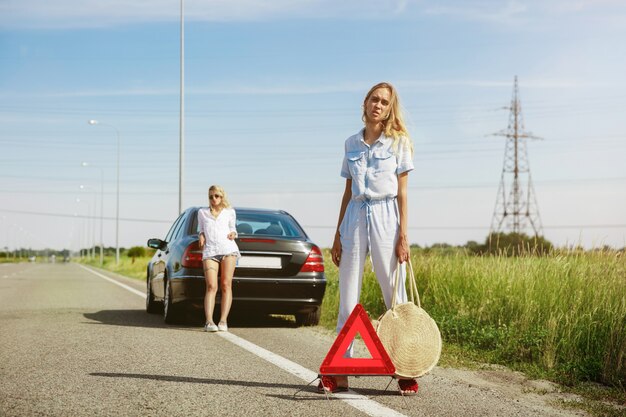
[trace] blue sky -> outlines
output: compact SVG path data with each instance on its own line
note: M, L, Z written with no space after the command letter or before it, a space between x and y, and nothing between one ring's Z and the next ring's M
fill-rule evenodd
M206 189L215 182L224 186L235 206L281 208L293 214L321 246L331 245L344 181L339 176L344 139L361 128L360 105L368 88L383 79L397 85L415 147L415 169L409 178L410 240L421 245L483 241L489 229L503 162L504 138L488 135L506 129L514 76L518 76L526 130L545 139L528 143L529 159L545 236L556 244L611 245L619 248L626 244L626 94L626 4L621 1L343 1L185 1L186 132L184 206L206 204ZM153 1L3 0L0 9L0 247L78 247L99 238L99 226L82 217L99 216L100 171L104 178L104 244L114 245L115 188L115 126L121 137L120 245L142 245L149 237L163 237L178 211L179 35L179 1ZM89 126L88 119L98 119L103 125ZM80 167L84 160L97 168Z

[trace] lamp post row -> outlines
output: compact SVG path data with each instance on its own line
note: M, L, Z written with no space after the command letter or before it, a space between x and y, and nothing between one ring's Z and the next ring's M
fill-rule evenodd
M100 244L100 265L103 266L103 201L104 191L103 193L104 187L104 178L103 171L102 167L98 167L90 164L86 162L82 162L82 167L89 167L98 168L100 172L100 240L99 238Z
M178 207L179 215L183 210L183 185L184 179L183 175L184 171L184 0L180 0L181 13L180 30L180 111L179 134L179 196ZM111 125L102 123L92 119L87 122L91 125L98 125L109 126L115 130L117 138L117 164L116 206L116 264L119 264L119 192L120 170L120 135L118 129ZM101 231L101 264L103 263L102 252L102 228ZM102 219L101 221L101 229L102 227Z
M120 174L120 137L119 130L114 126L109 124L101 123L99 121L91 119L87 122L91 125L99 125L111 127L115 130L117 139L116 176L116 229L115 233L116 255L116 265L119 264L119 258L120 260L119 251L119 196Z
M84 226L80 228L79 237L79 247L81 259L83 256L83 251L82 246L85 246L85 258L92 259L92 252L89 251L95 244L95 200L93 205L86 200L80 198L76 198L76 203L83 203L87 205L87 213L83 220ZM90 231L90 225L89 220L91 220L93 227ZM92 214L92 208L93 210L93 217ZM81 188L85 187L81 185Z

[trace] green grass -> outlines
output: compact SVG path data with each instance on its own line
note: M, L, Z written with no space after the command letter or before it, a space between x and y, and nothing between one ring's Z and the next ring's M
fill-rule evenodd
M120 261L117 265L115 261L115 256L104 256L102 268L128 277L145 281L146 279L146 267L152 256L138 257L133 260L132 258L125 256L120 256ZM77 258L73 259L74 261L97 267L100 267L100 259L98 255L93 259L82 258L84 259Z
M13 255L7 256L5 255L7 254L1 254L0 257L0 263L12 263L29 262L28 257L14 257Z

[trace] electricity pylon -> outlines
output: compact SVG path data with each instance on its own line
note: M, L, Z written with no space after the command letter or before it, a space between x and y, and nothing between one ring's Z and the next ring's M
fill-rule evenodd
M490 230L490 234L504 231L516 233L523 233L531 227L535 236L543 235L543 231L529 166L526 144L526 139L542 139L524 131L521 105L518 92L517 76L515 76L513 96L510 107L509 122L507 129L493 135L506 137L506 141L503 168Z

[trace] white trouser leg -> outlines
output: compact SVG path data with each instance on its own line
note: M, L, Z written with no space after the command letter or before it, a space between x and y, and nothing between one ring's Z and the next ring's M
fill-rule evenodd
M393 288L397 264L398 260L395 251L399 230L399 223L397 213L396 200L372 203L370 207L371 211L370 223L369 227L372 265L381 289L387 309L391 307ZM398 287L396 299L398 303L403 303L407 301L405 286L406 269L403 263L400 268L400 281Z
M359 301L365 262L368 246L366 215L366 211L360 208L360 204L351 200L348 206L342 223L340 227L342 250L339 268L339 279L340 301L337 326L336 331L340 331L354 308Z

